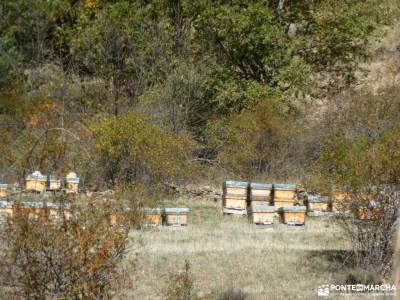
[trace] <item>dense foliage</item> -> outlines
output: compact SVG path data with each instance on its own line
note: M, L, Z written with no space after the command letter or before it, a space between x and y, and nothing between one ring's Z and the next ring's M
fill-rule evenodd
M306 110L300 104L332 96L352 84L358 62L367 56L367 42L379 35L381 25L390 22L390 11L384 2L374 0L338 1L288 1L256 0L252 1L166 0L142 1L70 0L33 1L29 0L4 0L0 4L0 170L3 181L20 180L29 172L37 168L46 173L64 173L72 168L80 174L85 184L114 186L135 182L176 181L193 171L193 161L200 161L205 169L210 165L240 177L269 176L277 178L296 178L305 165L315 157L315 145L308 149L310 139L304 135L308 131Z

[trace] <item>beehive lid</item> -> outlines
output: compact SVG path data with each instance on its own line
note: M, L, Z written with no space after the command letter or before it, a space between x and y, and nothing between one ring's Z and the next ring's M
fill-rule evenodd
M185 213L189 213L189 208L165 208L164 211L166 214L174 214Z
M273 186L273 184L269 183L251 183L250 186L251 189L254 190L271 190Z
M285 206L280 208L282 209L280 210L287 212L293 211L295 212L306 211L306 207L304 206L295 206L289 207L291 206Z
M311 203L315 202L319 203L323 202L325 203L329 202L330 198L331 197L326 196L316 195L306 195L304 199L308 202Z
M24 201L20 202L21 205L28 206L36 208L42 208L44 206L43 203L43 202L36 201L32 201L26 200L28 201Z
M71 173L67 174L66 179L67 182L72 183L79 183L79 178L75 172L69 172Z
M232 187L247 188L248 184L247 182L237 181L225 181L224 183L224 187Z
M162 212L161 208L143 208L143 212L148 213L160 213Z
M0 183L0 188L3 189L7 189L8 188L8 184L4 184Z
M44 208L44 207L56 209L61 208L69 208L69 205L67 204L59 204L51 202L32 201L26 200L28 201L23 201L18 204L20 204L24 206L27 206L37 208Z
M0 207L8 207L14 204L12 201L0 200Z
M42 172L39 171L34 171L33 173L27 176L27 179L42 179L46 180L47 178L47 176L40 173Z
M277 183L273 184L273 188L277 190L295 190L296 188L296 184L285 184L287 183L281 184L275 184Z
M250 212L274 212L275 210L275 206L259 205L254 205L256 206L251 206L246 209Z

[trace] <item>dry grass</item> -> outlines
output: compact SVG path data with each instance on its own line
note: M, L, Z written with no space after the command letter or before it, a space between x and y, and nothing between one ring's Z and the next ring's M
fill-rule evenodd
M340 267L340 263L332 258L347 247L337 227L328 219L308 219L305 227L291 227L281 224L276 224L271 227L259 227L248 223L246 217L221 216L220 204L202 201L187 203L183 200L174 206L188 206L192 209L188 228L147 228L142 231L132 233L132 237L141 238L145 244L136 254L139 259L138 271L131 277L136 286L131 296L136 299L162 299L168 282L169 275L183 269L185 258L191 262L196 294L203 299L214 299L213 295L232 287L240 289L249 294L250 299L315 299L318 285L337 282L339 277L335 271Z

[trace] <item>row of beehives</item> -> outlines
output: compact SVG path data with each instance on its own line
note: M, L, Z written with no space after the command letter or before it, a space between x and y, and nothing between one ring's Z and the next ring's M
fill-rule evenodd
M159 226L163 225L170 226L186 226L188 223L189 208L143 208L142 210L144 217L144 225L151 226ZM114 214L109 216L110 225L114 225L119 223L118 217L121 216L123 217L124 214Z
M16 203L12 201L0 201L0 223L4 222L7 218L11 218L16 214L16 210L22 210L32 217L44 217L56 220L61 219L61 217L68 219L70 218L69 206L65 205L61 206L50 202L30 201L23 201ZM151 226L167 225L168 226L186 226L188 222L189 208L167 208L163 209L159 208L144 208L142 211L144 215L144 224ZM108 215L108 221L111 225L115 225L119 223L118 217L122 213L116 213Z
M351 192L340 190L333 190L331 196L311 195L306 195L304 199L310 212L344 213L348 215L351 214L359 220L369 220L378 218L382 207L381 201L375 198L373 194L367 193L362 193L354 196Z
M13 218L18 210L25 212L31 217L47 217L56 220L62 218L62 213L67 220L70 217L68 205L63 205L55 204L50 202L28 201L23 201L16 203L9 201L4 200L0 202L0 223L6 222L7 218Z
M65 177L64 186L64 190L61 178L55 176L51 176L43 175L40 171L36 171L28 175L25 179L25 190L32 192L58 191L63 190L67 192L78 193L80 179L75 172L71 172ZM0 184L0 198L6 198L9 192L9 188L8 184Z
M279 184L257 183L250 183L238 181L225 181L223 185L223 210L224 214L247 214L250 222L257 224L272 224L273 222L275 213L278 212L282 222L291 225L305 225L306 209L304 206L295 206L296 202L296 185L292 184Z
M243 210L250 206L263 205L273 205L277 211L282 207L294 206L296 202L296 184L279 184L257 183L250 183L238 181L225 181L223 185L223 207L228 209Z

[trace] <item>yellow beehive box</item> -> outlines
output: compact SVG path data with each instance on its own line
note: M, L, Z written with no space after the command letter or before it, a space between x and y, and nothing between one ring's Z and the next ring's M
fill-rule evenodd
M274 200L282 199L286 200L290 200L295 198L296 192L296 185L294 184L273 184L273 194Z
M250 191L250 200L270 200L272 195L273 185L269 183L251 183L249 193Z
M343 212L348 211L350 210L351 202L351 194L348 192L338 190L334 190L333 192L332 190L331 201L331 208L333 212Z
M247 200L248 187L248 183L247 182L235 181L225 181L223 185L223 194L224 196L233 197L242 197Z
M282 222L288 225L305 225L306 211L306 207L304 206L294 206L292 207L281 207L280 211Z
M52 191L56 191L61 190L61 181L58 177L54 176L49 176L48 181L48 187L47 189Z
M76 193L78 193L79 189L79 185L80 179L75 172L69 172L71 173L67 174L65 184L66 184L65 189L66 187L67 192Z
M325 196L315 195L307 195L305 196L305 200L307 207L308 211L313 212L325 212L329 211L330 198Z
M273 224L274 220L275 207L273 206L265 206L261 205L259 206L249 206L247 210L249 222L259 225L268 225Z
M8 195L8 185L6 184L0 184L0 198L6 198Z
M148 226L155 226L162 225L162 210L159 208L145 208L143 209L144 215L144 224Z
M189 208L165 208L164 211L165 220L165 224L168 226L185 226L188 224L188 220Z
M223 208L234 209L241 210L245 210L247 206L247 200L244 198L240 197L234 198L236 197L230 197L224 196L223 199Z
M46 191L47 177L48 176L42 175L40 171L36 171L26 177L26 190L30 191L41 192Z

